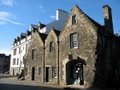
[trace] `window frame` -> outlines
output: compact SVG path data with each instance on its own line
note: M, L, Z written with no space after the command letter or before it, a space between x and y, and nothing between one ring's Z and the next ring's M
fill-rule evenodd
M52 40L49 45L49 52L53 52L55 47L55 44Z
M52 67L52 78L56 78L57 76L57 68L56 67Z
M21 47L19 47L19 55L21 52Z
M41 75L42 69L41 67L38 67L38 75Z
M19 58L17 58L17 65L19 65Z
M17 48L13 49L13 55L16 55L17 53Z
M13 65L16 65L16 58L13 58Z
M72 15L72 25L78 24L77 23L77 15L75 14L76 15Z
M32 60L34 61L36 58L36 49L32 49Z
M77 32L73 32L75 33L70 33L70 49L77 48L78 48L78 36ZM76 36L75 37L75 35L76 35ZM75 44L76 44L76 45L75 46Z

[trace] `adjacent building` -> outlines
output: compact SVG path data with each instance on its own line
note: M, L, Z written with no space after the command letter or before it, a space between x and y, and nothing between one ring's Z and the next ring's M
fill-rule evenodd
M25 54L29 44L31 40L31 32L29 31L26 32L28 33L23 33L18 37L16 39L15 38L11 49L11 53L10 68L10 74L12 75L16 75L20 74L23 68L24 68L23 57Z
M64 28L59 31L58 29L52 28L50 30L48 34L40 34L39 29L35 29L35 33L33 33L31 37L32 41L28 50L24 57L25 67L25 79L27 79L51 84L70 85L79 85L86 88L87 87L95 86L104 88L109 87L115 87L120 84L120 71L119 67L120 51L120 39L119 37L114 35L113 31L112 16L111 9L108 5L104 5L103 9L104 13L104 25L101 25L92 19L87 15L76 5L72 9L66 23L65 22Z
M25 72L26 76L26 79L31 80L37 80L41 82L45 81L43 79L45 78L43 78L44 76L44 72L43 74L44 70L44 67L43 69L44 65L44 61L43 63L44 59L44 54L45 56L44 47L45 49L44 45L45 47L44 42L44 41L47 35L42 33L42 34L37 31L39 30L35 30L34 34L33 32L32 34L31 43L25 56L24 55L25 60L24 58L25 62L25 65L26 69L25 67L26 74Z
M10 62L10 55L8 56L4 54L0 54L0 74L9 74Z
M47 38L45 40L45 69L44 67L45 71L45 82L49 83L54 84L58 83L58 73L59 75L58 68L58 64L59 66L58 62L59 50L58 52L59 48L59 44L58 46L59 42L59 39L60 31L57 30L53 28L51 28L50 32L48 34Z

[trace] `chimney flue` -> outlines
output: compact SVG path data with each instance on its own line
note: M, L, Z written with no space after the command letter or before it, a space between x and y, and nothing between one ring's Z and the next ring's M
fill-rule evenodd
M104 5L103 7L104 15L104 20L105 26L105 30L108 31L108 32L113 34L113 28L112 15L111 9L108 5Z

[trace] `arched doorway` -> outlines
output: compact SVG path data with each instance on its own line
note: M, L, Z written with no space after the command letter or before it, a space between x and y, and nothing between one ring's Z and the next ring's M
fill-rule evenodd
M83 65L80 61L79 63L76 63L73 68L73 74L74 80L74 84L78 84L83 85L84 84L83 73Z
M84 75L83 77L84 72L83 71L83 67L84 63L79 60L72 60L66 63L66 81L67 85L72 84L77 84L84 85Z

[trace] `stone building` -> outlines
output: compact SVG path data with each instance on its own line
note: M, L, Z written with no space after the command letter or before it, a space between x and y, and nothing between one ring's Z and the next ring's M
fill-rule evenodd
M60 9L56 10L56 16L55 20L54 20L47 24L46 25L39 22L37 25L31 24L29 28L26 33L21 33L21 35L14 39L14 41L12 45L11 52L10 68L10 74L15 75L20 74L24 67L23 58L26 53L28 47L31 41L31 32L35 29L36 29L41 33L48 33L51 28L54 27L54 28L59 30L63 29L63 28L68 16L68 12L64 11Z
M83 87L88 87L95 86L104 88L112 86L114 87L119 86L120 80L120 71L119 67L120 51L120 39L119 37L114 35L113 31L112 16L111 8L107 5L106 4L103 8L104 14L104 25L101 25L92 19L87 15L76 5L72 9L65 25L61 32L56 30L53 28L51 29L46 38L42 39L41 35L37 32L31 37L33 37L32 42L25 57L25 70L29 65L28 69L29 67L28 73L31 78L29 76L29 78L33 80L32 77L37 78L36 81L40 81L44 83L56 84L65 85L79 85ZM41 77L37 77L37 71L40 71L36 68L41 66ZM32 60L33 52L33 51L35 47L38 49L35 49L34 53L36 60ZM33 75L34 72L36 76ZM27 78L28 76L26 76L26 80ZM45 36L47 35L42 35Z
M43 70L44 72L43 66L44 68L44 61L43 63L44 59L44 52L45 54L44 47L44 42L47 35L46 34L42 34L37 31L39 30L34 30L36 31L32 32L32 37L31 35L32 39L31 37L31 43L26 54L28 56L25 56L25 66L26 66L25 70L27 71L26 74L26 78L29 80L37 80L41 82L45 81L43 79L44 75Z
M47 37L45 40L45 72L46 78L45 76L45 81L53 84L58 83L58 53L59 55L58 51L58 47L59 49L58 45L59 41L58 36L59 38L60 31L56 30L53 28L52 28Z
M8 55L8 56L4 54L0 54L0 74L9 74L10 62L10 55Z
M119 63L120 56L118 55L120 54L119 50L120 38L114 35L113 33L113 29L112 16L111 9L108 5L104 5L106 6L103 6L104 16L104 20L105 24L103 26L96 22L88 16L77 6L74 7L71 12L67 22L63 30L61 31L59 39L60 44L59 47L59 73L60 83L64 85L69 84L79 84L82 86L92 86L94 85L100 87L111 87L116 87L116 86L120 81L119 82L120 76L119 65L116 63ZM118 47L118 51L117 49Z

